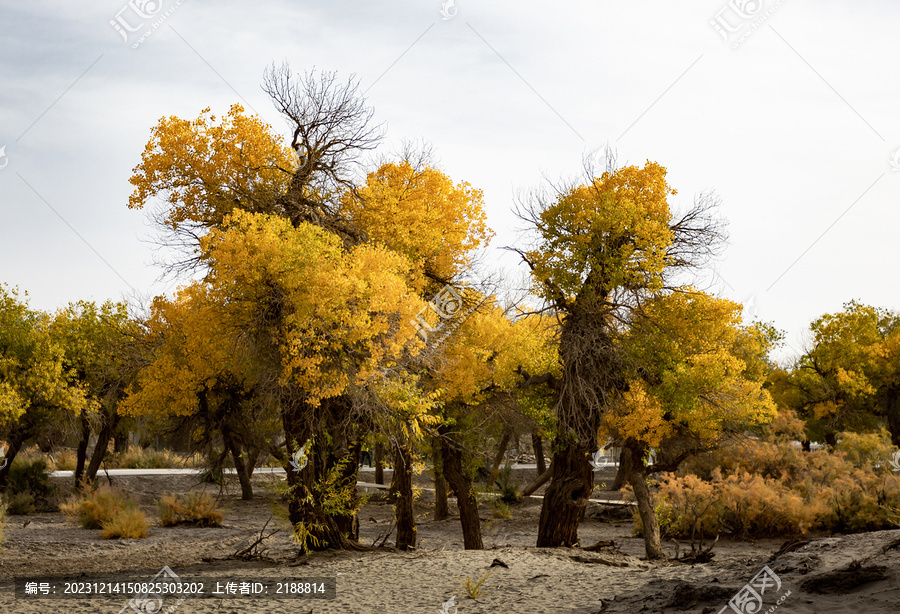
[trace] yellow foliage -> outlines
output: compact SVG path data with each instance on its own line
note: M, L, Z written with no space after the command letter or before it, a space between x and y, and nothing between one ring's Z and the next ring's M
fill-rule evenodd
M633 323L625 338L625 349L631 362L641 366L641 381L631 381L631 389L611 410L606 419L606 434L621 440L635 438L652 448L660 445L665 437L674 433L673 426L704 440L713 440L726 428L748 427L771 422L776 416L775 404L765 388L765 369L758 367L766 353L765 338L753 327L745 328L740 325L741 305L689 289L657 295L645 304L643 313Z
M410 263L414 286L420 289L424 287L423 271L442 279L451 280L470 266L473 252L489 242L493 234L487 227L482 192L463 182L455 184L441 171L431 168L418 169L405 162L384 164L376 171L369 174L365 185L355 194L346 193L342 203L343 214L365 231L371 240L406 257Z
M579 186L561 194L556 202L541 212L538 228L541 238L539 245L526 253L536 284L536 293L550 301L563 300L571 304L582 290L589 275L595 276L591 288L606 293L617 288L641 288L653 291L662 287L662 271L667 265L667 250L673 238L669 225L671 219L667 198L676 193L665 181L666 169L648 160L643 169L631 165L595 179L591 184Z
M167 205L163 221L173 229L186 222L198 223L206 227L218 225L237 207L260 212L271 212L277 197L286 190L294 165L292 151L281 145L269 126L256 116L246 116L242 107L236 103L220 121L208 108L203 110L198 118L191 121L172 116L160 119L130 180L136 189L129 199L128 207L134 209L143 208L152 197L159 196Z

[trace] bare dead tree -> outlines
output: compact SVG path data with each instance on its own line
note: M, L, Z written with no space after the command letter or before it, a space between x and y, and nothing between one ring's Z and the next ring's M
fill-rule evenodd
M362 154L376 148L383 135L383 125L372 125L374 111L359 92L358 82L353 75L344 83L338 82L336 73L311 71L298 75L286 64L270 66L264 77L263 89L272 99L276 107L287 120L292 133L291 147L297 154L297 168L293 169L289 191L279 201L280 207L295 226L304 220L336 232L353 243L365 240L361 232L340 218L336 199L347 190L356 195L359 172L362 168Z

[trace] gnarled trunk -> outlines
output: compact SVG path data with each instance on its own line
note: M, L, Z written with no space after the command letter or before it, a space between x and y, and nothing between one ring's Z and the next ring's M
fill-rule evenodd
M562 443L557 439L551 465L551 482L545 494L540 519L537 547L547 547L574 546L578 541L578 525L582 521L587 503L593 488L593 475L588 458L589 450L574 443Z
M416 529L413 505L411 461L411 452L395 442L393 455L394 475L393 485L394 489L395 512L397 527L396 548L400 550L407 550L416 546Z
M480 527L477 499L472 488L472 481L463 470L462 454L446 434L446 430L442 430L441 446L444 474L451 488L456 495L463 535L464 548L468 550L483 550L483 542Z

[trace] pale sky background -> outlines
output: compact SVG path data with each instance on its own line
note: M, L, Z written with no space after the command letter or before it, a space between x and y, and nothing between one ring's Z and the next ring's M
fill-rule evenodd
M509 2L377 0L236 2L229 0L101 0L0 2L0 149L0 281L28 292L33 307L52 311L72 300L145 297L173 290L176 284L159 282L145 214L127 210L128 179L157 120L168 114L193 119L207 105L220 114L237 101L284 133L287 127L259 87L266 66L287 59L298 72L314 67L357 75L387 134L382 150L387 154L404 139L426 139L434 145L443 171L484 190L490 224L497 234L490 257L519 276L516 259L498 248L519 241L519 222L510 214L517 192L581 174L583 157L611 143L623 164L655 160L669 169L668 181L680 192L672 204L684 207L699 191L716 190L729 225L730 245L716 267L719 278L711 287L787 332L789 345L778 355L784 360L804 347L809 321L851 299L900 311L898 240L900 179L900 2L885 0L757 0ZM124 39L109 22L119 17L121 24L155 31L135 49L139 31ZM720 27L738 30L724 40L711 23L718 17Z

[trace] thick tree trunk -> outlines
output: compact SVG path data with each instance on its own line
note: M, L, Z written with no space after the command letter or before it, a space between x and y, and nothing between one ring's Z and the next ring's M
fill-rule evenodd
M582 521L587 503L593 488L593 476L588 459L590 452L587 448L570 442L563 443L557 440L554 446L555 450L551 465L551 482L544 496L540 520L537 547L569 547L578 543L578 525Z
M81 437L76 452L76 466L74 474L74 481L76 488L80 487L84 476L87 453L91 431L89 421L86 413L83 409L80 414L81 430Z
M642 523L646 555L649 560L664 558L664 554L661 547L660 529L653 505L652 497L646 482L646 477L643 470L642 461L643 455L641 450L632 449L632 467L628 475L628 480L633 489Z
M384 485L384 446L381 442L375 444L374 457L375 455L375 484Z
M400 445L394 444L393 463L395 512L397 528L396 549L405 551L416 546L416 529L413 507L412 478L411 467L411 454L409 450L403 449Z
M356 485L358 477L358 468L362 445L361 440L349 446L347 457L333 459L335 464L346 458L338 483L350 496L350 505L354 508L358 507L359 495ZM359 542L359 525L358 514L354 513L350 515L337 515L334 520L342 534L352 541Z
M451 488L456 495L463 535L464 545L465 550L482 550L483 546L478 509L477 499L472 488L472 481L463 469L462 454L445 434L441 439L441 451L443 462L444 474Z
M288 490L288 516L301 545L304 549L315 550L340 549L351 550L368 550L371 549L350 540L342 532L332 516L326 513L317 494L316 485L321 483L326 473L324 465L325 454L321 450L319 442L325 439L324 434L319 433L312 450L308 451L308 464L300 471L295 471L293 466L286 462ZM292 407L282 406L282 424L288 442L306 442L312 434L308 427L304 426L299 409ZM289 453L285 459L291 458Z
M432 440L432 445L434 460L434 469L433 469L435 485L435 507L434 520L439 521L447 519L449 515L447 482L444 476L443 463L443 456L440 441L436 438Z
M543 443L542 438L537 431L532 431L532 444L537 466L537 475L540 476L544 474L546 470L543 448Z
M630 448L622 448L619 459L619 464L613 484L609 489L611 491L617 491L624 487L627 480L627 477L632 467L632 460Z
M224 444L226 449L231 454L242 491L242 500L253 500L253 491L250 476L247 470L240 447L235 441L231 430L228 424L223 422L221 429Z

